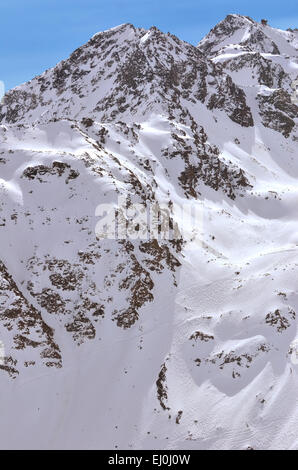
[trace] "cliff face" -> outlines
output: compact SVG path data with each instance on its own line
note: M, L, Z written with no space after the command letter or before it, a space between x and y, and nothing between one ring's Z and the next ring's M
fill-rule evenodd
M12 434L8 425L0 432L2 447L99 448L284 448L295 447L297 370L295 365L297 293L297 226L296 201L298 169L297 154L297 105L293 99L293 83L298 76L297 31L280 31L238 15L228 15L195 47L153 27L148 31L126 24L98 34L56 67L7 93L0 105L0 317L2 349L0 363L1 402L0 413L4 423L12 422L11 416L18 417L19 429Z

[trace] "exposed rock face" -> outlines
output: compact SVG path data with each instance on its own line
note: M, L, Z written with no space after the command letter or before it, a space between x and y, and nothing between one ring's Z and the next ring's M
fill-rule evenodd
M292 103L290 94L282 89L274 90L270 95L259 95L258 98L260 113L263 125L282 133L286 138L290 136L295 126L295 119L297 119L298 111L298 106Z
M36 441L39 447L102 448L267 448L274 445L294 448L298 417L296 407L297 374L293 360L297 330L297 219L296 208L298 167L297 154L297 105L292 101L293 81L298 77L297 31L280 31L238 15L230 15L220 23L195 47L152 26L148 31L127 24L99 33L65 60L35 79L8 92L0 106L0 382L7 400L0 402L0 418L8 424L12 411L23 417L23 407L37 420L33 430L26 416L19 419L20 433L0 432L2 445L29 447Z
M250 18L237 15L229 15L216 26L210 32L198 45L199 50L205 53L215 63L222 66L223 73L227 73L243 92L244 97L248 92L248 87L253 87L254 95L259 105L259 110L263 125L281 133L286 137L293 136L295 128L295 119L298 115L298 107L290 101L293 93L292 84L298 75L297 60L298 36L297 31L286 31L276 30L265 24L259 24ZM249 122L246 115L242 123Z
M6 344L11 344L11 355L5 357L4 364L0 364L0 369L9 373L10 377L15 377L18 373L19 362L26 367L32 367L43 363L48 367L61 367L62 364L59 346L54 342L54 332L45 322L42 317L40 312L33 307L19 290L3 263L1 261L0 266L0 308L1 336Z
M269 26L262 25L249 17L235 14L231 14L213 28L199 44L199 49L209 56L216 55L220 51L232 45L238 46L238 49L242 49L247 51L271 54L280 54L296 47L297 47L297 32L275 30Z
M209 61L199 49L169 34L165 34L154 27L147 31L126 24L116 28L96 35L85 45L75 51L69 58L30 82L7 93L0 109L0 121L8 123L33 122L42 115L48 120L52 118L59 119L63 118L78 119L86 116L101 121L137 120L147 117L153 112L162 112L181 118L189 111L190 105L207 102L214 99L216 95L220 94L219 108L227 112L231 118L244 125L252 125L252 119L243 94L228 77L223 76L221 68ZM244 115L242 120L236 119L240 114ZM213 83L212 87L208 86L208 82Z

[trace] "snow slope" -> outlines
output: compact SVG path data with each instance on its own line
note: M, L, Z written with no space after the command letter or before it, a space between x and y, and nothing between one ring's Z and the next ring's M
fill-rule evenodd
M292 85L298 74L297 32L276 30L239 15L229 15L200 42L197 48L153 27L146 31L126 24L98 34L56 67L7 93L0 106L0 341L0 384L1 448L166 449L297 449L297 399L298 371L296 361L298 295L297 162L297 106L291 101ZM153 208L170 217L169 236L163 236L162 219L150 235L139 219L133 217L134 207L145 213ZM128 225L128 237L101 238L98 222L112 212ZM183 219L181 207L200 214L193 225ZM126 202L119 208L119 197Z

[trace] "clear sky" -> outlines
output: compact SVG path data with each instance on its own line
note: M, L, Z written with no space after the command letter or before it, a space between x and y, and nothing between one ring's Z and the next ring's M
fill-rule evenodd
M187 41L195 44L218 22L231 12L250 16L258 21L262 18L268 19L270 25L284 29L298 27L298 0L145 0L0 0L0 81L4 81L6 90L32 78L68 56L72 51L87 41L95 33L123 23L129 22L139 27L148 28L153 25L165 32L170 32Z

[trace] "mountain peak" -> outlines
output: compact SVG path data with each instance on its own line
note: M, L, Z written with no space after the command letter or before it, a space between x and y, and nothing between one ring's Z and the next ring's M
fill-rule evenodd
M81 119L87 116L97 121L114 120L116 115L127 121L136 120L153 112L172 115L172 109L179 113L186 113L182 108L191 104L210 102L210 106L226 109L231 119L246 126L252 125L251 113L246 105L243 93L237 89L230 79L221 73L220 69L209 61L199 49L169 34L164 33L154 26L148 30L137 28L128 23L97 34L87 43L73 52L69 58L30 82L10 91L5 97L3 104L0 108L0 120L12 123L19 121L34 122L43 116L47 119ZM221 99L215 99L216 94L220 95Z
M129 23L124 23L114 27L101 31L98 32L91 37L91 39L84 45L86 46L93 43L94 41L98 41L101 38L112 37L123 36L122 40L125 40L125 37L129 37L129 35L132 35L136 33L137 29L138 28L135 28L133 24Z
M240 15L229 15L207 35L200 49L154 27L145 30L126 23L97 34L63 61L34 79L8 92L0 106L0 314L1 448L41 448L164 449L234 449L297 448L298 320L297 260L298 244L296 200L298 177L297 141L298 107L291 100L298 62L293 33L275 30Z
M224 22L229 21L229 22L238 20L238 22L242 22L244 24L248 22L252 23L256 23L251 17L243 15L237 14L228 14L222 22Z
M129 30L131 29L135 30L135 28L133 24L129 23L123 23L113 27L109 28L105 30L97 32L98 33L94 34L92 38L96 37L99 35L107 33L113 33L122 32L125 30Z
M263 20L259 23L248 16L244 16L235 14L230 14L223 20L218 23L198 44L198 48L208 55L213 56L217 54L225 48L234 45L238 48L240 47L243 51L254 52L258 52L270 54L278 54L282 53L292 55L294 50L297 45L297 39L293 33L275 29L271 27L267 24L267 20Z

